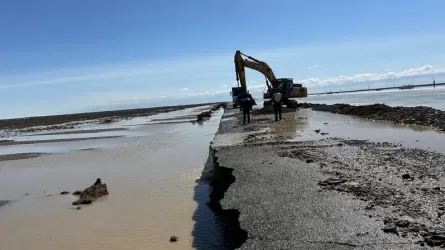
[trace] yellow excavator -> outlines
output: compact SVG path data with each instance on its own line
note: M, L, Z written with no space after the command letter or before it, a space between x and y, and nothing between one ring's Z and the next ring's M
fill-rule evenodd
M283 103L288 107L295 108L298 102L289 98L307 97L307 88L302 86L303 85L294 83L292 78L276 78L271 68L264 62L247 55L237 50L234 57L236 76L238 87L233 87L232 92L233 106L237 107L239 104L237 97L246 92L247 88L245 72L245 67L252 69L261 73L265 76L266 80L267 92L263 95L265 107L266 106L271 104L272 94L279 92L283 95Z

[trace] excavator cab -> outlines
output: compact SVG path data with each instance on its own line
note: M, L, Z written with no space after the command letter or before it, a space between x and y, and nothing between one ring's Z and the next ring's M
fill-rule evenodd
M284 99L287 99L291 97L291 93L293 88L293 79L291 78L281 78L274 80L271 84L272 88L271 88L263 95L264 99L268 99L272 98L272 94L279 92L281 93Z
M232 87L231 95L232 97L233 108L240 106L239 102L240 98L239 97L246 93L246 89L242 87Z
M292 96L292 91L294 87L294 83L292 78L278 78L280 79L275 79L272 83L271 81L272 88L268 89L268 90L265 94L264 92L263 98L265 99L265 105L269 105L271 104L271 100L266 100L267 99L271 99L273 94L277 92L279 92L282 94L283 102L286 106L291 108L297 106L297 102L295 100L291 100Z

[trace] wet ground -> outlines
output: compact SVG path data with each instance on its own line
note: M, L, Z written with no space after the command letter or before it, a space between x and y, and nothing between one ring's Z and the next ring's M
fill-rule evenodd
M7 225L0 228L0 249L158 249L214 249L213 245L217 245L219 238L218 224L213 214L205 204L208 199L209 187L205 182L197 183L208 155L208 147L219 125L222 110L216 112L209 120L199 124L194 124L189 121L176 124L169 123L173 120L188 120L199 113L207 107L200 107L149 116L123 120L106 124L87 124L78 129L50 131L46 133L38 131L7 138L19 142L26 142L30 144L0 145L0 225ZM99 176L108 187L109 195L77 211L71 204L77 198L72 195L59 195L61 191L72 191L85 188L92 184ZM169 242L170 236L177 236L179 240L173 243Z
M233 179L220 202L224 210L234 210L240 215L236 218L241 231L245 230L249 236L234 243L241 245L241 249L420 249L424 246L445 246L445 222L442 218L444 212L442 191L445 187L443 171L445 135L426 127L414 126L405 126L387 122L363 120L349 116L306 110L283 114L283 120L274 123L273 115L255 114L250 125L242 125L239 110L227 109L223 117L221 125L213 144L219 166L226 171L232 171Z

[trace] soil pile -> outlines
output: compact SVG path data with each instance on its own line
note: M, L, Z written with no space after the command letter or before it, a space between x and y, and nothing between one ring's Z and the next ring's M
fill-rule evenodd
M300 108L309 108L316 111L322 111L340 114L353 115L368 119L392 121L392 122L404 124L414 124L418 125L431 126L441 130L445 130L445 111L438 110L430 107L421 106L413 107L403 107L399 106L395 107L391 107L384 104L360 105L360 106L345 104L337 104L331 105L323 104L302 103L298 104Z
M212 113L220 109L220 108L224 108L226 107L226 103L220 103L220 104L213 106L209 111L205 111L197 115L197 119L196 122L200 122L204 120L209 119L212 115Z
M102 183L100 178L98 178L94 184L81 192L80 192L79 196L80 195L79 199L73 202L72 205L79 205L90 204L94 201L101 197L109 194L107 189L107 185L104 183ZM72 194L78 194L76 192Z
M0 200L0 207L9 203L11 201L7 200Z

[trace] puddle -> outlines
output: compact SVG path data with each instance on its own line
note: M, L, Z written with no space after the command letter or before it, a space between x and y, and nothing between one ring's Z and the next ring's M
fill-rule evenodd
M295 122L302 117L307 117L307 119L301 120L307 123L306 128L298 128L296 131L296 138L292 140L316 140L331 137L338 137L356 139L366 139L377 142L388 142L399 143L406 147L426 149L441 152L445 152L445 134L434 131L430 128L419 126L407 126L381 121L372 121L360 119L355 117L324 112L320 112L309 110L299 110L296 115ZM320 129L320 133L315 132L316 129ZM321 133L330 133L327 135L321 135ZM292 126L287 126L290 130Z
M283 120L274 123L274 114L260 115L253 115L251 125L243 126L236 125L236 121L240 118L235 116L239 112L236 110L228 110L222 120L228 126L231 133L223 133L217 135L214 142L215 146L227 146L241 144L250 137L254 136L257 142L261 142L262 139L269 140L285 140L289 141L318 140L331 137L336 137L356 139L363 139L378 142L386 142L399 143L406 147L416 148L445 153L445 134L435 131L430 128L421 126L395 124L383 121L374 121L366 120L351 116L335 114L326 112L319 112L306 109L301 109L296 112L288 113L283 113ZM248 131L250 126L255 131ZM320 129L320 134L314 131Z

